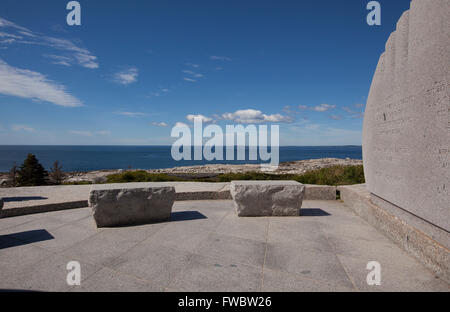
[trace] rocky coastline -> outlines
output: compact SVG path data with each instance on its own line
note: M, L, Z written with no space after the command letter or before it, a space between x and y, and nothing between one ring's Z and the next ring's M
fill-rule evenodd
M206 164L208 165L188 166L183 166L161 169L153 169L143 170L149 173L165 173L180 176L194 176L211 177L219 174L228 173L235 173L256 172L263 171L260 165L256 164L230 165L231 164ZM362 160L346 158L347 159L329 158L323 158L319 159L312 159L286 162L280 163L277 169L270 172L273 174L302 174L309 171L317 169L331 167L337 165L349 166L362 165ZM65 172L64 183L76 183L83 182L100 183L105 182L108 175L115 174L127 171L135 171L143 169L118 169L114 170L100 170L85 172ZM8 184L8 173L0 173L0 183L4 186Z
M162 169L155 169L143 170L150 173L164 173L178 175L190 175L203 176L207 177L225 173L236 173L262 171L261 166L256 164L233 165L227 164L206 164L208 165L188 166L184 166ZM301 174L312 170L329 167L336 165L350 166L357 165L362 165L362 160L352 159L323 158L321 159L314 159L286 162L280 164L277 170L270 173L275 174ZM106 179L107 175L124 172L125 170L120 169L118 170L104 170L85 172L70 172L66 173L65 182L71 183L72 182L88 181L95 182L101 182ZM135 171L140 169L133 169L127 171Z

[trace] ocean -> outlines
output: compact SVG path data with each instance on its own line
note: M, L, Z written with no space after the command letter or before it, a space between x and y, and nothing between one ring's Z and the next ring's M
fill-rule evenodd
M200 161L188 160L175 161L171 156L171 146L16 146L12 146L0 145L0 172L8 172L15 162L20 165L26 157L28 153L34 153L43 166L48 170L57 159L64 171L89 171L107 169L148 169L169 168L179 166L185 166L226 163L228 164L261 163L261 161L224 161ZM327 158L343 158L362 159L362 146L339 146L297 147L281 146L279 155L281 162L310 159Z

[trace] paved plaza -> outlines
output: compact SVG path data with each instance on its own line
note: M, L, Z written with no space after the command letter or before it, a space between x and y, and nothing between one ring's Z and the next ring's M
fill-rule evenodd
M237 218L232 200L175 201L170 222L127 227L96 229L89 207L0 219L0 290L63 291L450 291L449 285L438 278L350 210L341 201L304 201L300 217L277 217ZM369 271L366 267L369 261L378 261L381 265L381 286L369 286L365 280ZM74 260L81 264L81 286L69 286L66 281L68 272L66 264Z

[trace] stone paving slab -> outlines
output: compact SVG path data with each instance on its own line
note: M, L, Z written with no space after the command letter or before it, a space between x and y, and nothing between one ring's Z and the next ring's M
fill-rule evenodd
M298 217L282 217L238 218L235 214L232 200L227 200L175 201L171 220L167 222L128 227L97 229L92 219L90 208L84 208L0 219L0 289L50 291L295 291L450 291L450 285L438 278L369 225L339 201L304 201L302 215ZM81 286L67 286L66 281L67 273L66 264L73 260L81 262ZM366 282L367 271L366 266L369 261L377 261L381 263L382 277L380 286L369 286Z

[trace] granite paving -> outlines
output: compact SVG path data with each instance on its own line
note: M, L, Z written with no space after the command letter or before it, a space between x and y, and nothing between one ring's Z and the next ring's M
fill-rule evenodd
M59 291L314 291L450 291L450 285L438 278L355 214L340 201L304 201L300 217L257 217L237 218L232 200L175 201L171 219L167 222L133 226L97 229L92 218L90 208L83 208L43 213L0 219L0 290ZM369 271L366 267L369 261L378 261L381 266L381 285L369 286L366 281ZM71 261L79 261L81 270L81 285L69 286L66 281L68 273L67 264Z

